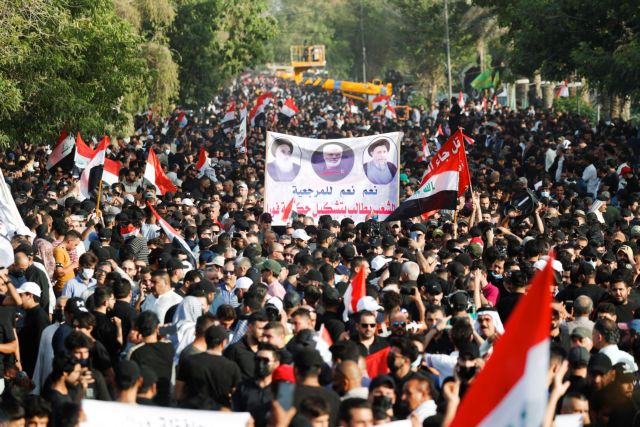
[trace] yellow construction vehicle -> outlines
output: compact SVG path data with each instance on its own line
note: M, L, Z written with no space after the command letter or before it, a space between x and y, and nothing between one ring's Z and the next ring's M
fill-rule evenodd
M327 78L311 73L310 70L315 69L320 69L326 67L325 50L325 45L296 45L290 47L291 64L292 72L284 71L277 71L275 76L285 79L292 80L299 84L316 87L329 91L339 91L345 96L349 98L367 103L371 106L371 102L376 96L381 95L391 96L393 93L392 83L383 84L381 80L375 79L371 82L364 83L338 80Z

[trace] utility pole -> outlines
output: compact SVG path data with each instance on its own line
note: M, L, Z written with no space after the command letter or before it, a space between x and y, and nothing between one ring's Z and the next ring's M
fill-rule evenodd
M360 30L361 34L362 54L362 68L363 82L367 82L366 71L366 49L365 45L364 26L364 0L360 0Z
M448 83L449 101L452 97L452 85L451 68L450 45L449 31L448 14L448 0L444 0L444 15L445 19L446 41L447 68L448 79Z

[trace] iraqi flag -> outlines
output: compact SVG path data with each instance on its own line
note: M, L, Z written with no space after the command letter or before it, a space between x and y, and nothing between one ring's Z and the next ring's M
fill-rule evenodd
M556 91L556 97L569 97L568 83L565 79L559 86L557 90Z
M195 256L186 242L174 228L165 220L160 216L151 204L148 201L147 204L157 221L157 223L162 229L172 243L173 246L183 250L187 254L189 261L193 266L194 268L197 267L197 262Z
M80 132L78 132L76 137L75 144L76 146L74 159L75 165L79 170L85 169L94 155L94 150L85 143L82 138Z
M384 113L386 118L390 120L395 120L397 116L395 108L391 105L390 104L385 107L385 111Z
M47 160L47 169L49 170L56 166L60 167L64 170L69 172L73 169L74 163L74 155L75 141L73 136L68 134L65 130L62 130L55 147L50 154Z
M108 136L104 136L100 142L93 156L83 171L80 177L80 192L84 198L89 198L99 190L99 189L103 174L103 169L106 155L106 151L110 144L110 139Z
M235 137L235 148L240 148L244 146L246 150L247 130L247 120L246 116L245 116L238 127Z
M445 136L445 134L442 128L442 126L443 125L439 124L436 133L436 138L441 136Z
M251 126L255 127L261 122L260 118L264 116L264 112L265 108L273 99L273 92L267 92L267 93L260 95L257 100L255 105L249 113L249 121Z
M282 107L281 109L281 113L289 118L292 118L295 114L299 113L299 110L295 104L294 100L291 98L287 98L284 102Z
M381 108L389 104L390 97L385 95L378 95L371 101L372 111L376 111L379 107Z
M534 276L527 294L521 299L507 322L504 334L496 343L491 357L472 383L458 408L450 427L483 426L541 426L548 401L547 379L546 375L549 365L549 335L551 315L551 296L550 287L554 280L552 262L547 262L545 268Z
M119 182L119 177L121 168L121 164L119 161L115 161L105 157L102 178L103 183L110 186L114 184Z
M330 351L330 348L333 343L331 337L324 324L322 324L319 331L314 338L316 343L316 349L321 356L324 362L331 366L332 362L332 355Z
M430 155L431 155L425 135L423 133L422 138L422 147L421 154L419 158L420 163L421 162L426 162Z
M389 373L389 368L387 363L387 359L391 348L390 346L382 349L372 354L367 355L365 359L367 373L369 378L374 378L379 375L384 375Z
M357 312L357 304L360 299L366 295L365 269L363 265L360 270L354 277L346 290L343 298L345 309L343 313L343 320L346 322L349 318L349 314Z
M199 176L201 177L205 174L207 169L209 165L208 156L206 150L201 146L199 150L199 154L197 164L196 162L196 167L199 172Z
M294 199L292 196L292 198L289 202L284 209L282 213L282 221L287 222L291 216L291 215L293 211Z
M182 128L186 127L188 123L188 119L185 113L184 112L180 112L176 120L179 127Z
M225 113L225 114L220 123L224 125L231 122L236 119L235 118L235 102L231 101Z
M164 196L169 191L176 193L177 189L171 180L166 176L158 159L152 147L150 148L145 168L144 177L147 180L156 188L156 193Z

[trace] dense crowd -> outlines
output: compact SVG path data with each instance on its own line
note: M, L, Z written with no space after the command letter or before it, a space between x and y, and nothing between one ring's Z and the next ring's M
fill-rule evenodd
M290 82L254 75L237 81L203 110L186 112L186 125L178 111L166 122L149 113L137 117L135 135L114 138L106 157L122 162L120 183L103 187L100 198L83 199L78 192L78 171L55 166L47 171L48 148L26 143L0 153L0 166L27 229L10 236L16 262L0 271L0 365L4 372L0 422L12 426L76 426L83 417L82 399L193 409L250 412L254 425L371 425L409 418L414 425L446 425L455 407L484 365L535 272L543 268L551 249L555 250L550 362L548 377L551 414L582 413L584 425L636 425L640 408L637 385L640 350L640 201L638 129L622 121L592 123L585 117L532 108L517 111L495 104L443 102L412 108L403 120L393 120L337 94L301 88ZM401 130L403 134L400 174L401 201L417 190L427 163L421 159L423 134L432 153L459 127L476 142L466 145L473 185L456 210L400 221L355 223L349 218L294 216L286 226L272 226L272 215L263 211L266 130L327 140ZM230 101L251 106L258 94L271 90L277 99L248 131L247 144L236 146L234 128L219 124ZM148 150L153 150L178 191L159 196L143 179ZM343 297L349 283L363 268L368 286L354 313L345 322ZM163 233L148 204L184 237L195 259ZM286 97L292 97L300 110L292 119L278 112ZM208 152L210 164L203 174L196 166L200 146ZM395 102L407 102L402 90ZM383 363L370 363L382 353Z

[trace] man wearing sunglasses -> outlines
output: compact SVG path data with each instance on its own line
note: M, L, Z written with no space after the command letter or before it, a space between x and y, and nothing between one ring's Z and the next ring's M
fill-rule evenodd
M357 335L352 339L358 346L360 353L365 357L368 355L373 354L389 346L388 340L376 335L377 326L376 319L376 315L371 311L362 310L358 314L358 320L356 327ZM363 297L363 299L368 297Z

